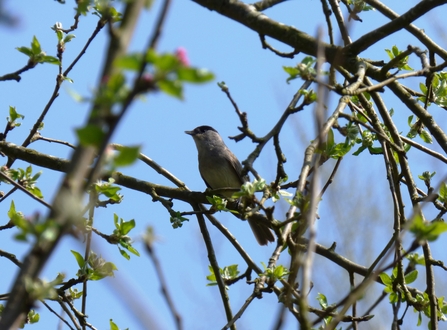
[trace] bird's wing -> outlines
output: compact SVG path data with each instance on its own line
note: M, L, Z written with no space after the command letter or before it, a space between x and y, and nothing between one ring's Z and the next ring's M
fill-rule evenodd
M227 159L227 160L231 167L233 169L236 176L240 181L239 184L239 188L243 183L248 181L248 178L246 177L242 177L242 166L236 156Z

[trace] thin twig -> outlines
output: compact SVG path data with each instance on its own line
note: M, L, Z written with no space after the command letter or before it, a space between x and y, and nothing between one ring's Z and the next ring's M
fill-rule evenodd
M160 283L161 289L162 294L164 298L175 321L176 327L179 330L183 329L182 319L175 306L174 301L171 297L168 288L167 282L163 273L160 262L155 252L154 253L153 237L146 234L144 239L146 250L155 268L156 273Z
M248 307L252 301L256 298L256 296L253 292L246 300L242 307L240 309L235 315L232 320L227 323L222 329L223 330L225 330L233 326L233 325L242 315Z
M220 273L220 269L217 261L213 246L212 241L207 228L206 223L202 214L197 214L197 217L199 225L204 241L208 254L208 260L209 260L214 273L217 284L220 294L223 305L225 310L227 321L231 321L233 319L233 315L231 309L228 293L227 293L225 284ZM193 204L193 209L197 211L200 210L200 206L196 204ZM232 330L237 330L233 323L231 327Z

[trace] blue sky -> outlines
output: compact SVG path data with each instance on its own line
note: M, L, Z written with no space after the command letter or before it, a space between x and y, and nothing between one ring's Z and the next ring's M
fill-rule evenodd
M288 84L282 66L293 66L306 55L301 54L292 59L280 58L262 48L257 34L241 25L191 2L173 1L159 46L159 52L171 52L180 47L186 48L192 65L209 69L216 75L216 81L205 85L186 86L184 102L161 94L152 94L135 102L112 139L116 143L142 146L142 151L179 178L193 191L202 191L206 188L198 173L196 150L192 139L183 132L204 124L217 128L233 152L242 160L256 147L249 140L236 143L226 137L237 135L238 118L229 101L215 83L224 80L241 110L247 112L251 129L260 136L265 135L281 115L302 82L297 80ZM96 252L116 264L119 270L115 278L88 284L88 320L99 329L108 329L108 320L112 318L122 329L174 329L174 323L162 298L154 269L141 244L141 236L147 226L153 226L158 239L155 248L169 283L169 288L186 329L218 329L226 323L216 287L207 287L208 259L195 218L191 218L181 229L171 229L168 213L148 196L123 189L124 201L122 205L96 210L95 227L106 233L113 231L113 212L126 220L135 219L138 226L131 232L141 256L128 261L120 256L117 248L96 237L94 241ZM385 245L392 226L392 207L388 200L389 192L382 157L363 154L358 157L349 156L342 162L339 175L323 198L317 224L318 242L327 246L337 241L337 252L363 265L369 265ZM2 75L16 70L25 65L27 59L14 48L28 46L35 35L48 55L55 55L56 37L50 27L60 21L66 28L73 23L73 2L62 5L54 1L6 1L6 8L20 20L15 28L0 26L1 53L0 70ZM65 83L45 121L43 136L75 142L74 129L83 125L89 107L88 103L78 103L69 94L74 92L89 98L96 86L106 44L106 33L104 29L70 75L74 84ZM23 124L8 135L8 142L21 144L49 99L54 88L57 66L41 65L23 74L20 82L3 82L0 91L4 124L9 105L25 116ZM280 136L288 161L285 166L290 178L298 178L305 147L315 136L313 109L309 109L292 117ZM307 1L288 1L266 12L268 16L314 35L319 26L325 28L319 1ZM349 291L346 273L316 256L314 288L310 296L311 304L318 306L314 296L319 292L326 294L330 303ZM239 329L271 329L279 307L276 296L265 294L263 300L255 300L238 323ZM69 237L63 240L43 271L42 277L52 280L59 271L65 273L68 279L75 276L78 267L70 249L83 253L83 243ZM256 262L268 262L273 246L259 248L247 225L226 214L218 214L219 220L230 229ZM75 38L67 46L63 62L65 68L77 56L97 22L97 16L82 17ZM415 23L443 47L447 48L447 39L441 19L447 12L442 6ZM384 49L397 45L400 50L410 45L422 46L402 30L360 55L367 58L388 60ZM158 13L160 2L156 1L151 11L142 13L131 47L131 52L143 50ZM220 266L239 263L244 272L243 261L219 233L209 224ZM378 12L362 13L363 23L353 21L349 31L353 39L387 22ZM271 142L254 166L267 182L273 181L276 165ZM151 183L170 184L144 164L138 163L121 171ZM413 168L415 176L424 170L437 171L438 179L447 175L444 167L413 150L409 155L418 161ZM39 184L47 201L51 201L61 176L44 168ZM14 195L15 207L26 215L45 214L46 210L19 192ZM252 287L239 282L229 290L234 314L252 292ZM12 230L1 232L0 249L16 253L20 259L27 253L28 245L9 240ZM68 158L72 151L65 147L40 141L31 144L31 148L60 157ZM399 119L399 131L408 132L406 119L410 114L386 91L384 97ZM6 293L17 269L7 260L0 259L1 274L0 293ZM383 313L373 321L371 329L379 329L389 323L390 307L385 301L375 314ZM38 304L42 319L34 329L56 329L57 319ZM386 2L395 12L402 13L419 1L393 1ZM281 220L287 209L287 203L281 200L276 207L275 216ZM432 245L434 258L442 258L441 241ZM0 212L5 220L10 203L9 198L0 205ZM324 177L330 173L335 162L330 161L322 168ZM176 201L174 208L181 211L189 210L188 205ZM291 49L272 40L267 41L284 52ZM433 114L438 118L444 117L444 110L433 107ZM421 79L412 79L405 83L416 89ZM285 329L296 329L296 323L289 317ZM279 261L288 266L288 257L285 252ZM417 59L412 59L410 64L414 69L420 67ZM335 94L330 100L328 112L337 101ZM437 285L445 289L447 284L438 279ZM407 215L411 215L410 204L407 198ZM370 289L380 293L381 288L377 285ZM0 189L7 192L9 187L3 184ZM440 269L435 269L436 274L441 277ZM53 303L56 312L61 309Z

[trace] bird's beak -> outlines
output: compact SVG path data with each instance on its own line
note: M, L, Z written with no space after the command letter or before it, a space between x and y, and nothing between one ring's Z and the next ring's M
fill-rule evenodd
M194 131L185 131L185 133L192 136L193 134L194 136Z

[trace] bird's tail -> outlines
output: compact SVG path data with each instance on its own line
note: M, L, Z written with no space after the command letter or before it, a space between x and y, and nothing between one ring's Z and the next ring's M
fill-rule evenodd
M266 245L270 242L274 242L276 240L275 239L272 232L269 227L262 222L261 223L262 219L260 219L261 215L259 214L253 214L247 219L256 239L260 245Z

